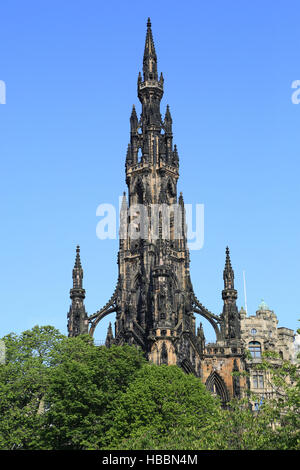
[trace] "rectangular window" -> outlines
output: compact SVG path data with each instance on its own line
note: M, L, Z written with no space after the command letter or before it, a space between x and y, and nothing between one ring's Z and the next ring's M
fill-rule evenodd
M255 374L252 376L252 380L253 388L263 388L264 386L264 384L263 375L259 374Z

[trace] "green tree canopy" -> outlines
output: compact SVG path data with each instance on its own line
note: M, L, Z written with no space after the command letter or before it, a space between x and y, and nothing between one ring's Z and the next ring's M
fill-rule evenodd
M3 338L6 348L6 359L5 364L0 365L0 449L88 449L101 448L103 437L111 424L111 410L114 399L126 388L132 377L145 361L142 353L129 346L108 348L95 346L92 339L87 335L69 339L50 326L36 327L19 335L9 334Z
M6 355L4 364L0 365L0 449L26 449L36 445L36 437L39 433L38 421L36 418L42 398L47 390L50 366L53 362L53 355L58 345L65 338L56 329L50 326L40 327L36 326L31 330L25 331L19 336L12 333L4 337Z
M186 374L177 366L155 365L147 362L141 352L132 346L96 347L88 334L69 339L51 326L35 327L19 335L11 334L3 338L6 348L6 361L0 367L0 449L45 449L50 450L73 449L142 449L175 450L230 449L234 450L263 449L299 449L300 383L298 365L266 356L257 367L268 371L275 390L274 399L265 400L256 414L249 409L249 401L251 397L233 401L226 411L221 408L219 400L209 393L199 378Z
M105 437L113 422L112 414L117 397L125 390L137 371L145 362L143 355L133 347L128 345L121 347L114 346L110 348L93 346L89 337L69 338L62 342L56 353L57 365L50 371L48 387L45 396L46 411L42 417L42 423L41 440L43 448L56 449L101 449L105 441Z
M146 364L138 372L135 378L115 402L113 413L113 425L107 433L108 449L166 449L170 448L183 449L192 444L191 440L196 431L202 448L209 448L209 443L213 430L220 418L222 413L219 400L215 399L206 389L199 379L192 375L187 375L177 366Z

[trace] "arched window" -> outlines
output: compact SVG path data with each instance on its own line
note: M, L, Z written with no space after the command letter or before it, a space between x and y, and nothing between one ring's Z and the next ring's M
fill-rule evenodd
M144 191L143 186L140 180L139 180L136 186L137 202L137 204L143 204L144 195Z
M137 159L138 157L138 162L141 162L142 158L142 151L141 147L138 148L138 152Z
M208 390L214 395L216 395L220 397L222 406L223 407L225 408L227 403L229 400L229 394L226 386L224 381L220 375L215 371L213 371L208 378L205 385L206 385L207 390Z
M280 359L284 360L283 359L283 352L281 351L279 351L279 355Z
M261 356L261 345L260 343L256 341L253 341L249 343L249 350L252 358L260 358Z
M164 341L162 346L161 353L161 364L168 364L168 354L165 342Z

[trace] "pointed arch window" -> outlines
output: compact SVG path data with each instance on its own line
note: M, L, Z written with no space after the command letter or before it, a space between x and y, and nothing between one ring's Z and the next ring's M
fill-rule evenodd
M279 351L279 355L280 359L284 360L283 359L283 352L281 351Z
M139 180L136 186L137 202L137 204L143 204L144 194L144 189L142 184L140 180Z
M140 163L142 159L142 150L140 146L138 149L137 159L138 157L138 163Z
M227 403L229 400L229 394L226 386L224 381L220 375L215 371L213 371L208 378L205 385L206 385L207 390L209 390L212 394L220 397L222 405L225 409Z
M161 353L161 364L168 364L168 355L167 348L165 342L164 342L162 346Z

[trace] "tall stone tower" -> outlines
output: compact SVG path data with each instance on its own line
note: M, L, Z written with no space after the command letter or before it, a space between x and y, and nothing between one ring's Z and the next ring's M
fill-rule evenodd
M201 344L193 334L195 321L192 311L192 293L189 274L189 256L184 229L184 206L182 194L177 199L177 182L179 175L179 161L176 146L173 146L172 119L168 106L163 119L160 110L160 104L163 94L163 76L158 77L157 58L152 35L150 19L148 21L143 63L143 75L139 74L138 81L138 95L142 108L139 120L134 106L130 118L130 139L126 159L126 181L128 188L128 208L124 197L121 219L126 224L121 226L119 260L119 289L115 337L116 344L127 342L141 346L151 360L158 363L174 363L185 361L185 349L193 348L195 356L201 349Z
M84 294L80 261L76 260L73 277L75 283L71 292L72 305L69 314L68 332L70 336L86 332L90 323L89 333L93 335L96 325L109 313L116 312L115 332L109 327L106 345L128 343L141 347L148 359L158 364L177 364L187 372L192 373L208 381L209 388L222 395L224 400L233 394L234 386L231 371L243 368L240 340L239 313L236 304L237 292L234 288L234 275L227 247L222 297L224 301L223 313L219 316L211 313L200 303L195 295L190 277L190 259L186 235L185 207L182 194L177 195L177 181L179 177L179 159L177 149L173 143L172 118L168 105L162 118L160 104L164 90L163 74L158 75L157 58L152 34L150 18L148 20L143 62L143 73L138 76L137 91L141 106L141 113L139 118L134 105L130 117L130 141L127 151L125 168L128 198L124 192L120 219L120 241L118 259L119 274L115 291L105 306L88 318L83 305ZM216 344L214 350L218 352L217 362L210 361L211 353L206 348L202 325L196 330L195 314L201 315L211 323L216 333ZM220 363L226 372L223 378Z

